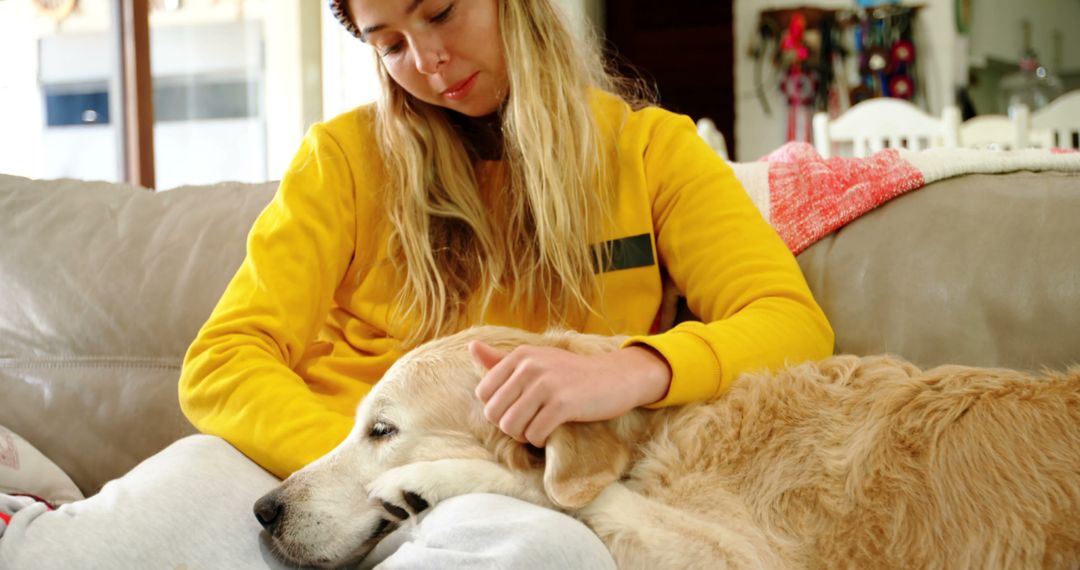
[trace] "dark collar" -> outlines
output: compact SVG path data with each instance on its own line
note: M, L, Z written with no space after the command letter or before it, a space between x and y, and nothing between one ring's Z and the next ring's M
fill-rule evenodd
M447 111L447 115L451 123L455 128L469 147L471 155L480 160L499 160L503 159L504 146L501 115L497 112L481 117L472 117L452 111Z

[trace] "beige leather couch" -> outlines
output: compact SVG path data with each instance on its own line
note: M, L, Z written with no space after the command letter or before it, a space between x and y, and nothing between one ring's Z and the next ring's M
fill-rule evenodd
M36 181L0 175L0 423L29 441L64 470L87 496L180 436L194 432L177 408L176 383L183 353L242 258L246 230L273 193L273 184L190 187L158 193L116 184L68 181ZM837 352L897 353L922 365L953 363L1027 368L1060 367L1080 361L1080 174L1019 173L993 176L969 176L936 183L885 204L804 252L798 259L837 331Z

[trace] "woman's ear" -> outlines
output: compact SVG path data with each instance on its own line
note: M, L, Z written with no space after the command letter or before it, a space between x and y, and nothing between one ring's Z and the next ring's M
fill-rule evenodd
M562 508L577 509L592 501L603 489L620 478L628 465L631 456L627 447L606 422L569 423L559 427L549 436L545 449L544 489L549 499Z

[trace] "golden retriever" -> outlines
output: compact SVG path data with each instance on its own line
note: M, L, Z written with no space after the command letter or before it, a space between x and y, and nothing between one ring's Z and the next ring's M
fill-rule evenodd
M1080 369L1037 377L1014 371L951 366L925 371L895 358L840 356L792 367L777 374L744 375L714 401L660 410L637 410L609 422L563 425L552 434L542 454L510 439L485 419L473 390L484 372L468 353L467 343L475 338L507 351L523 344L556 346L582 353L615 350L622 339L559 331L539 334L481 326L423 345L396 362L359 407L355 429L337 449L292 476L255 506L278 555L294 563L330 567L358 562L403 519L451 496L477 492L504 494L571 514L596 531L622 568L1080 568Z

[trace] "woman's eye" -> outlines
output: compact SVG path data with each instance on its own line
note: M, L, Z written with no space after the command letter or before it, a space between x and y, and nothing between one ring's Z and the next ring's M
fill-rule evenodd
M454 9L454 5L452 4L445 9L438 13L434 16L430 18L430 22L438 24L438 23L442 23L449 19L451 14Z
M388 437L396 433L398 429L392 425L382 421L378 421L373 424L369 431L368 435L370 438L377 439Z
M380 50L383 57L395 54L399 52L403 49L403 42L400 41Z

